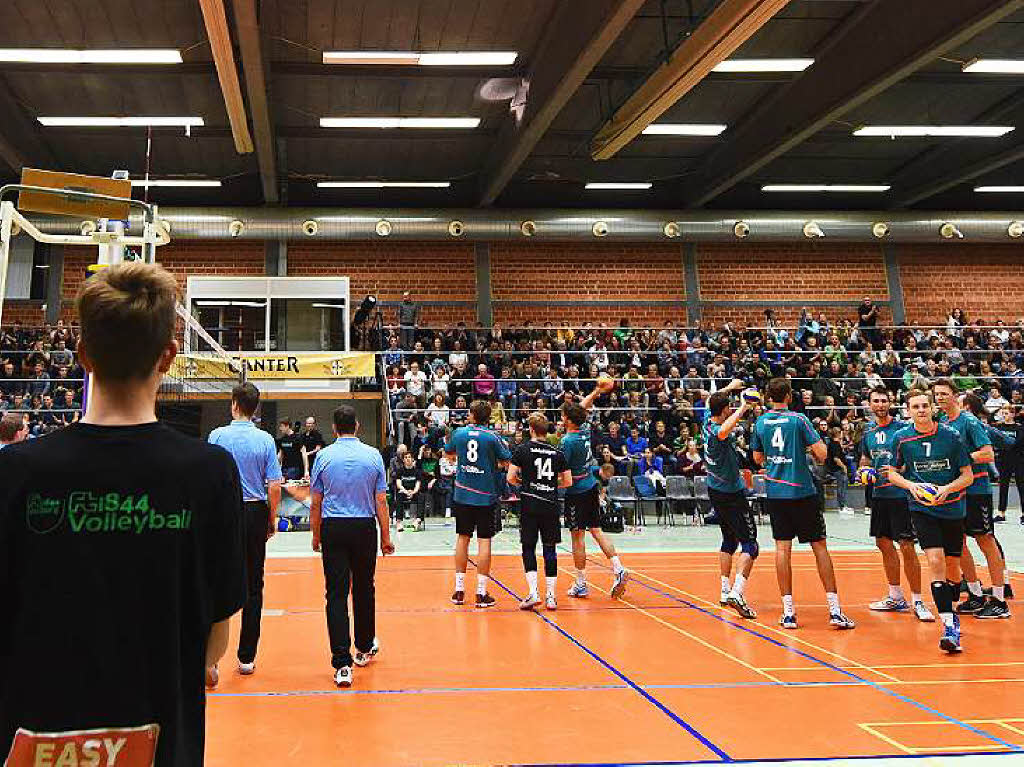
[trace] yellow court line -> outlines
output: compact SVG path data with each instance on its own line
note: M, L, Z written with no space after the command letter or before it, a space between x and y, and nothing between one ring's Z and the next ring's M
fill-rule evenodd
M793 632L788 630L777 629L755 619L752 623L760 628L774 633L832 656L852 665L852 668L866 670L895 682L902 681L895 677L860 663L795 636ZM717 603L713 603L699 596L690 593L645 574L636 569L631 569L631 573L637 575L681 594L697 602L701 602L714 608L721 607Z
M869 724L859 723L858 726L873 736L886 742L905 753L913 755L915 751L907 747L900 742L882 733L875 730L872 725Z
M871 669L906 669L929 668L949 668L999 667L1010 666L1024 666L1024 661L1006 661L1004 662L967 663L900 664L884 665L871 665ZM764 670L772 672L781 671L801 671L822 670L822 666L791 666L787 667L760 667ZM848 670L856 667L838 666Z
M1008 750L1012 747L1001 745L996 745L990 746L986 744L982 746L977 745L967 746L962 745L935 747L914 747L912 750L916 753L942 752L953 751L965 751L974 752L982 748L987 751L992 750Z
M619 598L618 601L623 603L672 630L693 640L711 650L778 684L784 684L778 678L756 667L718 647L666 621L623 598ZM590 587L610 596L609 592L591 583ZM563 572L572 577L572 573L563 568L558 568Z
M898 721L873 722L863 723L867 726L876 727L903 726L956 726L956 722L945 720L909 721L898 720ZM1012 722L1017 723L1024 722L1024 719L1013 717L1011 718L985 719L977 719L973 720L967 719L960 720L962 723L974 725L983 724L1002 724L1006 722Z
M1024 730L1014 727L1007 723L1007 721L1011 721L1020 722L1020 720L1005 720L999 723L1002 727L1020 735L1024 735Z
M902 685L932 685L936 684L949 685L955 685L981 683L1015 683L1024 682L1024 678L991 678L989 679L955 679L933 680L905 680L892 682L888 681L883 681L875 682L875 684L887 686Z

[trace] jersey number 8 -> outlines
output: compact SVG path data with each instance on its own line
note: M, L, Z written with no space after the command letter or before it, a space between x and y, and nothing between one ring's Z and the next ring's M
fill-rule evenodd
M478 459L478 442L474 439L470 439L466 445L466 454L468 462L475 463Z

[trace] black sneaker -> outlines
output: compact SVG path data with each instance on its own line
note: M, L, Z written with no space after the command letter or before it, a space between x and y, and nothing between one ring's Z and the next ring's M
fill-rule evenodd
M740 595L730 593L727 598L726 605L734 609L739 616L745 619L751 620L756 619L757 615L755 611L746 603L744 598Z
M1005 601L1001 601L994 598L990 598L981 610L975 613L975 617L981 619L1007 619L1011 617L1009 608Z
M998 514L993 516L993 523L1006 523L1006 518L1004 514Z
M1007 581L1004 588L1004 595L1005 599L1013 599L1014 595L1012 585Z
M968 599L955 606L955 613L960 615L969 614L977 614L986 604L986 597L970 595Z
M459 590L454 592L451 597L451 602L456 605L463 605L465 600L465 595L464 591Z
M476 600L475 607L479 609L486 609L495 606L496 600L488 594L482 594L484 595L476 594Z
M965 578L962 578L960 583L959 590L959 594L969 594L969 590L968 585Z
M790 630L798 628L797 620L795 615L783 615L780 620L780 626L785 629L790 629Z

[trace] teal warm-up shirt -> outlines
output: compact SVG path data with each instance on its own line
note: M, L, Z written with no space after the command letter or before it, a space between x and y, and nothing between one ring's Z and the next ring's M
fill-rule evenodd
M498 489L499 462L511 460L511 454L503 440L491 430L474 424L456 429L445 446L445 452L457 454L457 465L453 501L464 505L481 506L493 505L497 501Z
M577 495L591 490L599 484L593 472L594 464L590 438L590 428L588 424L584 424L579 431L566 433L560 441L559 448L564 455L572 475L572 485L565 490L566 495Z
M819 434L805 415L786 410L772 410L759 417L754 427L752 449L765 455L765 459L768 499L798 499L817 494L806 456L807 448L821 441Z
M878 474L872 493L873 497L882 498L905 498L907 494L905 490L894 485L882 476L881 467L886 466L893 466L896 434L910 425L910 423L892 418L886 426L879 426L877 422L872 424L865 433L860 444L860 454L870 459L872 466Z
M709 419L704 425L703 432L705 447L705 461L707 468L708 487L719 492L728 493L741 492L745 490L745 485L741 477L735 449L733 443L733 433L723 439L719 437L721 425Z
M968 453L972 453L986 446L991 445L992 441L983 423L974 415L962 410L955 420L950 421L944 413L940 415L940 422L952 428L958 432ZM971 463L974 480L971 486L967 490L968 495L991 495L990 480L990 468L988 464Z
M893 464L905 478L915 483L929 483L939 486L946 485L958 478L963 467L971 465L970 456L958 432L943 424L935 424L934 430L926 433L918 432L912 424L896 433ZM959 491L941 505L928 506L920 503L908 492L908 500L912 510L940 518L958 519L966 516L965 491Z

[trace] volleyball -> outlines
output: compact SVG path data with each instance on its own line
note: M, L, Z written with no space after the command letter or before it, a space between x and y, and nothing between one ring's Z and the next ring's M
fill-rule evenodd
M755 388L751 387L743 390L741 394L742 399L746 402L753 405L760 404L762 401L762 397L759 391Z
M877 473L874 468L867 466L859 468L856 473L856 478L859 483L863 485L873 484L877 479Z
M597 380L597 389L603 393L611 392L615 386L615 380L606 374L601 374Z
M933 505L939 493L938 487L933 484L927 483L918 484L918 487L924 497L923 503L927 505Z

